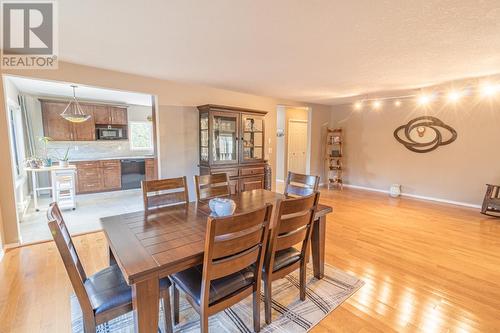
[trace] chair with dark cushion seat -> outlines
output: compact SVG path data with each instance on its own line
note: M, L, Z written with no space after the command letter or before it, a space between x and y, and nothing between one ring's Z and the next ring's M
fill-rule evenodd
M496 217L500 217L500 185L495 185L487 184L487 191L486 191L482 206L481 213L487 215Z
M317 191L319 186L319 176L306 175L290 172L288 174L285 186L284 195L287 197L298 197L310 195Z
M300 261L301 257L301 252L296 249L292 247L277 251L276 250L274 257L273 272L278 271L282 268L294 263Z
M62 216L57 203L51 203L47 212L48 224L75 292L83 314L84 333L96 332L96 326L133 310L132 301L132 289L126 282L118 266L113 265L102 270L91 276L86 275ZM165 331L171 333L172 329L169 290L171 283L169 279L160 279L160 296L163 303L165 319Z
M164 206L168 206L182 204L187 204L189 201L189 196L186 177L182 177L156 180L142 181L141 185L143 192L144 209L147 211L154 208L159 208Z
M231 194L229 179L227 173L217 173L219 174L203 175L200 176L196 175L194 176L195 184L196 189L197 201L207 201L213 198L222 196L226 196Z
M304 197L292 198L279 201L277 205L277 213L274 226L272 229L269 239L263 271L265 307L265 319L267 324L271 324L272 281L282 278L299 268L299 277L300 300L305 300L305 286L307 255L311 237L315 212L319 199L319 191L312 194ZM296 244L300 244L300 251L295 248Z
M174 284L174 321L177 325L179 318L179 289L185 292L187 300L200 315L200 325L202 333L208 332L208 317L242 300L250 295L253 295L253 322L256 333L260 330L260 282L270 219L272 211L272 205L266 205L265 207L249 212L226 217L209 217L207 224L203 265L188 269L170 276Z

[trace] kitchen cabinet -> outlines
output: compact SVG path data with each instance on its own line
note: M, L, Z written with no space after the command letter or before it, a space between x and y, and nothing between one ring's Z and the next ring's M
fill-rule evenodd
M127 109L123 107L120 107L110 106L109 109L111 120L111 125L127 125L128 123Z
M231 193L236 193L255 189L270 188L270 184L265 184L265 172L267 163L264 159L264 118L267 112L241 108L216 105L204 105L198 106L199 114L199 161L200 175L220 173L227 173L230 180Z
M103 160L101 161L89 161L75 162L77 170L77 194L117 190L121 189L121 168L119 160Z
M42 115L42 119L44 132L44 136L50 137L55 141L71 141L73 136L73 128L72 123L61 117L60 113L61 114L64 110L67 105L66 103L56 102L49 102L41 101Z
M72 141L93 141L96 139L95 124L94 119L95 121L93 109L90 105L80 105L84 113L91 115L90 119L84 122L80 123L72 123L73 128L72 129Z
M148 180L153 180L158 178L156 170L156 164L154 159L152 158L147 158L149 159L145 159L145 179Z
M110 124L111 122L111 115L110 117L109 107L106 105L92 105L95 121L96 124Z
M114 190L121 189L121 165L120 160L108 160L104 161L100 161L103 181L103 190Z
M103 125L113 125L122 127L124 131L128 131L126 127L128 123L127 108L125 107L107 105L90 103L80 103L83 112L92 116L90 119L81 123L73 123L68 121L60 116L70 101L54 101L41 99L43 130L44 128L44 136L48 136L54 141L92 141L96 140L96 124Z
M94 111L96 119L95 122L96 124L105 125L127 125L128 123L127 108L123 107L110 106L106 105L94 105Z

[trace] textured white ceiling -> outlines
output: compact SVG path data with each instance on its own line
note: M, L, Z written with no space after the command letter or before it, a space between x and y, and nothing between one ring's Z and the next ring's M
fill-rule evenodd
M320 0L209 0L151 0L147 1L127 0L59 0L60 59L72 62L178 81L210 85L233 90L295 100L328 104L336 104L336 98L397 89L406 89L474 76L490 75L500 72L500 0L352 0L348 1Z

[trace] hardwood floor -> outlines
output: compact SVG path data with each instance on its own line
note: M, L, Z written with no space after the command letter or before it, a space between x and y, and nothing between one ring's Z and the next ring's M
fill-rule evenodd
M357 276L365 281L365 286L318 325L312 332L500 332L500 220L480 215L478 210L409 199L392 199L383 194L349 189L341 192L322 190L321 202L334 206L334 213L328 217L327 230L326 262ZM0 332L70 332L69 296L72 290L61 260L54 244L50 242L16 249L7 252L0 265ZM92 273L107 265L106 239L101 232L77 237L75 243L87 272Z

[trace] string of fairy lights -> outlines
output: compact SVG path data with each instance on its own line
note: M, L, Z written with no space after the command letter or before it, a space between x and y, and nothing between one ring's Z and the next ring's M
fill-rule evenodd
M500 93L500 83L486 82L482 82L482 83L461 88L451 88L447 90L422 90L418 93L401 96L397 96L378 98L367 98L356 101L353 105L354 110L361 110L365 108L370 108L374 110L378 110L382 108L384 104L391 103L396 107L402 106L404 102L408 101L422 107L428 106L440 99L447 103L453 104L457 104L465 97L476 95L482 99L491 99Z

